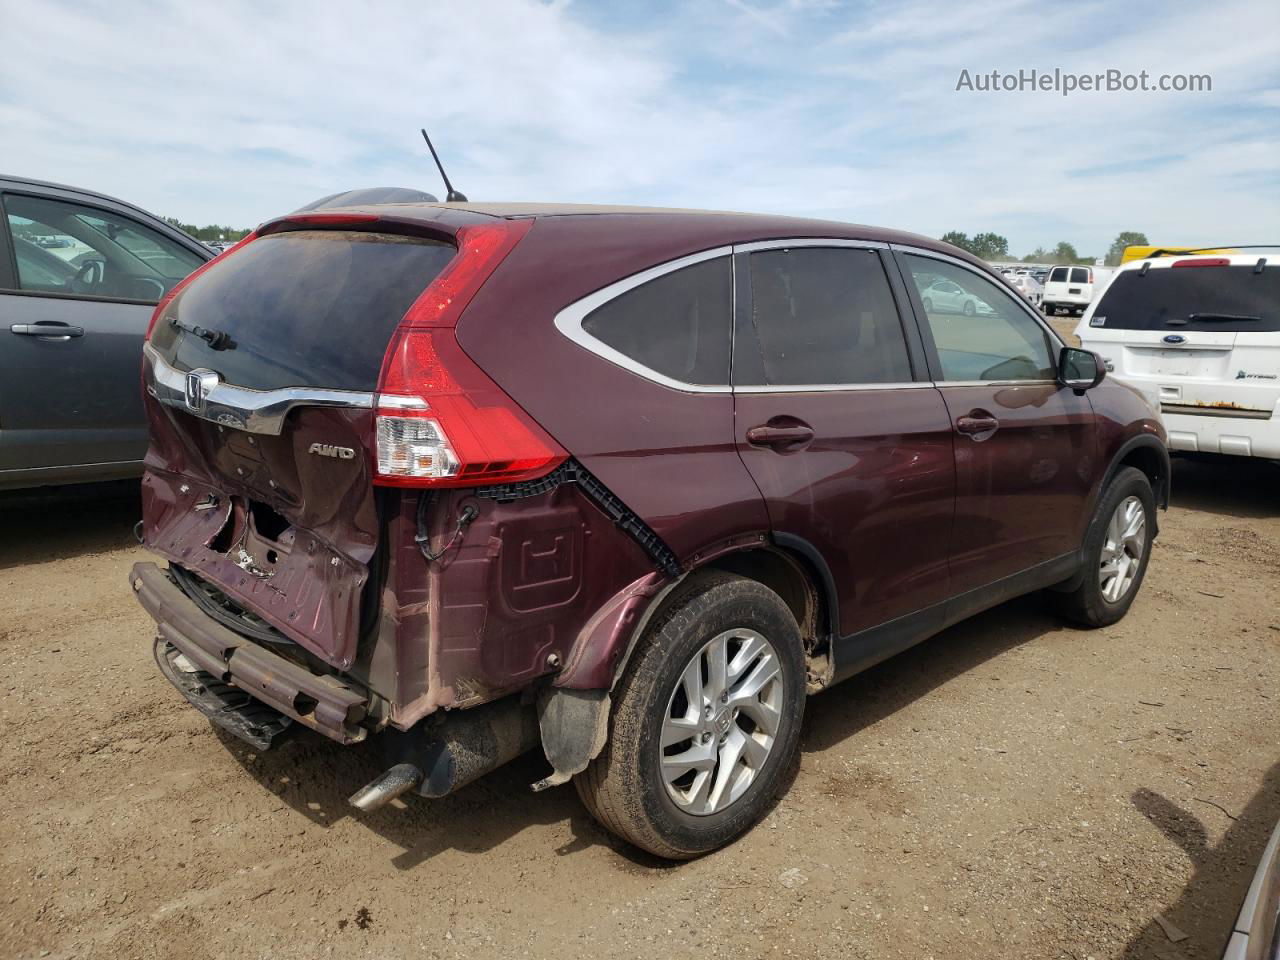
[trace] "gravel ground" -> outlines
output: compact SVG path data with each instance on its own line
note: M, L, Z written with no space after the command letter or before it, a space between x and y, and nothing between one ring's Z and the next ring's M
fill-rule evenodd
M1265 463L1180 463L1146 584L1126 621L1093 633L1066 628L1032 596L994 609L810 701L800 756L788 794L760 827L729 849L676 867L637 854L592 824L569 786L534 795L526 785L544 773L540 758L528 756L445 801L417 800L367 816L349 809L344 798L377 771L366 754L308 737L261 756L214 730L167 685L151 662L148 622L126 587L126 570L145 554L131 543L137 500L0 498L0 773L6 825L0 856L0 957L211 958L630 956L659 951L669 957L1217 958L1270 828L1280 814L1280 693L1280 469Z

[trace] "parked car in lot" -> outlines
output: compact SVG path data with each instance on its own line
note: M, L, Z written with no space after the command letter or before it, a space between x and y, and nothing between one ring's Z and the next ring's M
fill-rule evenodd
M964 618L1019 594L1044 589L1063 614L1088 627L1122 618L1140 588L1169 484L1168 454L1158 416L1138 392L1108 379L1096 355L1064 346L1042 317L980 261L937 241L889 230L776 217L607 208L425 203L362 207L280 217L185 281L157 307L143 362L151 440L143 483L145 545L164 562L135 565L130 584L155 622L158 667L195 707L262 750L300 724L344 744L376 740L388 769L351 798L364 811L409 791L440 797L540 743L552 771L535 789L572 780L590 812L611 831L660 856L687 859L730 842L764 815L795 753L806 698ZM944 279L985 312L942 314L923 296Z
M1010 284L1016 289L1034 306L1039 306L1043 297L1043 287L1028 274L1020 272L1009 279Z
M134 206L97 193L36 181L0 176L0 489L114 479L140 474L147 441L138 376L142 343L154 305L184 276L213 256L198 242Z
M977 313L992 313L992 308L979 296L958 284L948 277L939 277L930 281L920 291L923 307L928 312L959 314L971 316Z
M1050 271L1044 284L1043 299L1043 307L1046 314L1054 317L1060 311L1083 313L1093 299L1094 291L1094 272L1092 268L1080 266L1054 266Z
M1084 346L1101 354L1119 379L1157 396L1173 450L1280 459L1280 261L1280 257L1254 254L1170 256L1122 264L1099 300L1088 309L1076 331Z

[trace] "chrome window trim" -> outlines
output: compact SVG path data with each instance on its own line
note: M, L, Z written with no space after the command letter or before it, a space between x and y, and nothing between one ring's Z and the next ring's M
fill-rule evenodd
M732 246L721 246L662 263L608 285L578 300L559 311L553 320L558 331L567 338L592 353L642 378L677 391L692 393L728 394L732 392L729 384L709 385L690 384L667 376L636 361L585 331L583 324L590 313L623 294L644 284L681 269L721 257L729 257L732 268ZM732 319L733 290L731 290L730 323Z
M777 249L827 247L851 248L873 250L889 249L890 245L886 242L840 238L825 238L808 237L800 238L773 239L733 245L734 253L747 253Z
M280 436L287 414L299 407L316 407L370 409L374 406L375 393L305 387L289 387L270 390L257 390L238 386L221 381L215 372L206 370L183 371L169 364L149 342L142 348L145 360L144 377L147 393L163 404L207 421L251 433ZM189 374L196 374L202 383L197 403L188 402L187 394Z
M807 384L785 385L746 385L734 387L734 392L741 394L787 394L876 391L931 388L936 385L930 381L911 381L905 382L864 383L852 384Z
M939 387L976 387L981 386L985 387L1000 386L1004 387L1058 385L1058 381L1049 379L1003 380L981 381L977 380L965 381L949 381L945 380L935 381L935 385Z
M602 288L562 308L554 318L555 327L565 337L592 353L646 380L680 392L700 394L765 393L808 393L915 388L933 386L931 381L914 381L901 383L748 385L744 386L691 384L665 375L634 360L585 331L582 324L590 313L619 296L648 282L680 269L723 256L730 257L732 273L730 345L732 358L736 328L733 317L736 306L736 254L778 249L826 247L884 250L891 248L886 242L840 238L801 237L764 240L712 248L659 264Z
M907 245L892 243L888 245L891 250L905 254L916 255L939 260L958 266L989 282L995 283L992 277L985 276L970 263L959 258L934 250ZM1014 302L1045 331L1049 334L1051 341L1058 345L1059 351L1066 345L1050 324L1021 297L1012 295L1009 290L1002 290ZM1015 381L1019 382L1033 382L1031 381ZM1057 357L1052 358L1056 363Z

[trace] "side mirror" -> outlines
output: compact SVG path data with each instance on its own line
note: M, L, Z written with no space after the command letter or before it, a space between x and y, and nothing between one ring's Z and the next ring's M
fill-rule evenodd
M1059 383L1074 390L1079 395L1101 383L1107 372L1104 360L1095 352L1073 347L1063 347L1059 356L1057 378Z

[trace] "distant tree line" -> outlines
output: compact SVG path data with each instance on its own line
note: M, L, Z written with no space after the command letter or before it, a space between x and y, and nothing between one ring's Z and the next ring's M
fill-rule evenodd
M199 227L193 224L184 223L175 218L165 217L165 221L201 241L216 241L220 240L235 241L240 240L248 234L250 230L217 225L210 225Z
M954 230L946 233L940 239L986 260L1010 260L1009 251L1007 238L992 232L977 233L972 238L963 232ZM1090 265L1097 259L1093 256L1080 256L1073 244L1061 240L1053 249L1039 247L1022 258L1021 262L1034 263L1081 264ZM1135 231L1122 231L1112 244L1105 259L1105 264L1113 266L1118 265L1127 246L1148 244L1146 234Z

